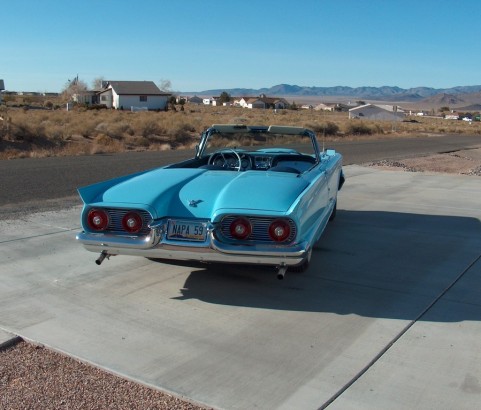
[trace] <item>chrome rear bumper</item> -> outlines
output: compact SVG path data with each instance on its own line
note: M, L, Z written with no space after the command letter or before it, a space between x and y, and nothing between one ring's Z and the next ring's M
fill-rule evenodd
M299 265L307 256L309 249L308 243L304 242L287 246L283 245L269 244L237 245L223 243L214 238L213 231L209 232L205 242L169 241L163 238L161 229L152 229L149 235L141 237L135 237L83 232L78 233L76 238L88 251L104 253L110 255L127 255L176 260L235 263L259 264L276 266L281 265L292 266Z

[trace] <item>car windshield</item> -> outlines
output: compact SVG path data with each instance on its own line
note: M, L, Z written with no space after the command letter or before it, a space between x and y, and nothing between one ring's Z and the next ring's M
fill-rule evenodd
M316 152L315 137L312 133L294 134L292 126L287 130L290 133L272 132L270 127L261 127L244 129L239 132L235 132L235 130L223 129L219 126L213 126L204 136L201 146L201 155L206 156L223 149L230 149L248 151L269 152L273 153L278 152L296 152L315 156ZM299 132L304 131L300 127ZM272 131L279 131L278 128Z

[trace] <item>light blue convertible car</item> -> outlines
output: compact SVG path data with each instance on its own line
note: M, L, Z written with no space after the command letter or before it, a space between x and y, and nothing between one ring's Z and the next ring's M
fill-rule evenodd
M76 238L87 250L101 253L96 262L99 266L105 258L114 255L132 255L169 260L274 265L281 280L288 269L300 271L307 269L314 244L318 241L329 220L335 217L338 192L343 185L342 156L333 150L321 150L314 132L306 128L286 126L257 126L216 124L203 132L193 158L182 162L80 188L79 193L84 203L81 218L82 230Z

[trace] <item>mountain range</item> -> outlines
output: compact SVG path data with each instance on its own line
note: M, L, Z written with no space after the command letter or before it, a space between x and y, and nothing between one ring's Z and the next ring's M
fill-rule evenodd
M207 90L200 92L192 93L194 94L215 96L227 91L232 96L253 96L263 94L271 97L276 96L307 97L353 98L367 100L386 101L409 102L420 102L435 97L433 103L438 103L438 100L446 100L446 105L456 105L465 102L469 104L477 102L481 102L481 85L465 86L458 86L450 88L442 88L418 87L406 89L395 86L372 87L368 86L360 87L336 86L330 87L303 86L284 84L280 84L267 88L254 89L244 88L220 89Z

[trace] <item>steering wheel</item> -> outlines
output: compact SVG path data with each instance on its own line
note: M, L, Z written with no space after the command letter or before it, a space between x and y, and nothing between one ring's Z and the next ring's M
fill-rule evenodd
M214 161L216 157L220 155L222 157L223 161L222 167L226 168L228 167L228 163L226 158L224 154L228 153L232 153L235 155L236 159L237 162L233 168L237 170L239 172L241 169L241 159L238 153L233 149L223 149L221 150L216 151L209 157L208 164L209 165L214 165Z

